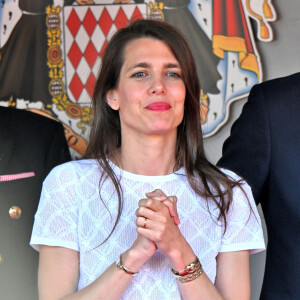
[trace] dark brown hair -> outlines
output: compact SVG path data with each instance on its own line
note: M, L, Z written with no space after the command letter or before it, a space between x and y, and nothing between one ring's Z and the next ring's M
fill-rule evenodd
M184 167L190 185L194 191L208 201L214 201L219 209L218 220L223 219L226 227L226 214L232 201L232 188L241 184L229 178L207 160L204 151L200 115L200 85L193 56L188 43L179 31L172 26L164 22L149 20L138 20L115 33L108 44L103 57L100 73L95 87L93 101L94 116L89 145L84 158L96 159L104 171L100 179L100 198L101 196L101 182L108 178L112 180L118 195L119 202L117 218L110 236L118 223L122 210L122 189L118 179L109 164L109 160L117 161L116 153L121 144L121 129L119 113L109 107L106 101L106 96L108 91L117 87L122 66L124 62L124 54L126 47L131 41L141 38L150 38L157 39L167 44L181 66L182 72L182 79L186 88L186 94L183 120L177 131L176 154L176 167Z

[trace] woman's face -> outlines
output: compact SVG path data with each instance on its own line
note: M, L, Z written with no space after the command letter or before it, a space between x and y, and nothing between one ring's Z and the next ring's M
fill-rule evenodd
M124 62L120 74L118 87L109 91L107 95L107 103L114 109L119 111L122 134L144 134L148 135L165 134L176 134L178 125L182 122L184 111L184 104L186 92L185 85L181 77L182 70L178 62L169 48L166 44L159 40L151 38L141 38L131 42L126 46L124 56Z

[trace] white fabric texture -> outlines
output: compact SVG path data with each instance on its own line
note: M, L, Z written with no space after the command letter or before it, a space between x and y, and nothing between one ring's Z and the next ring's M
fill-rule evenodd
M99 196L99 181L101 170L96 160L82 160L65 163L53 169L44 182L40 201L36 216L30 243L37 251L39 245L61 246L79 251L80 255L80 277L78 285L79 290L90 284L98 277L114 262L119 258L120 254L130 248L137 235L135 210L137 209L139 200L145 197L145 193L159 188L167 195L175 195L178 199L177 205L180 222L179 226L180 230L199 258L208 277L214 283L216 274L216 256L221 252L244 250L249 249L252 253L257 252L265 248L261 223L249 186L245 183L243 188L247 195L252 207L252 214L247 200L240 188L234 188L234 200L227 217L228 223L227 229L224 235L223 222L217 220L218 211L215 204L209 202L209 205L190 188L183 169L173 174L162 176L150 176L136 175L122 170L111 163L117 176L121 178L121 184L123 188L124 204L120 220L111 237L102 246L101 244L111 231L117 216L118 199L112 183L107 179L101 188L102 202ZM142 299L181 299L178 288L167 258L157 251L153 257L141 268L138 275L134 278L121 299L137 300ZM236 174L222 170L234 179L239 179Z

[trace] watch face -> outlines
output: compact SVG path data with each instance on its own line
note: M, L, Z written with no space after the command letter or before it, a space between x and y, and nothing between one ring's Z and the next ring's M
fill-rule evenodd
M190 264L188 267L187 265L186 271L190 273L193 272L194 272L196 265L194 263Z

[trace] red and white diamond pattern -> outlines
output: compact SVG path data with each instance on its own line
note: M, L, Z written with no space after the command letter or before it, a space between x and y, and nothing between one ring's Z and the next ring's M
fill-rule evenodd
M83 6L68 6L64 7L64 49L65 71L65 77L68 96L71 101L81 103L87 103L91 101L95 82L98 74L102 56L108 40L111 35L117 30L127 25L131 20L140 19L146 17L146 12L147 8L146 4L128 4L124 5L105 5Z

